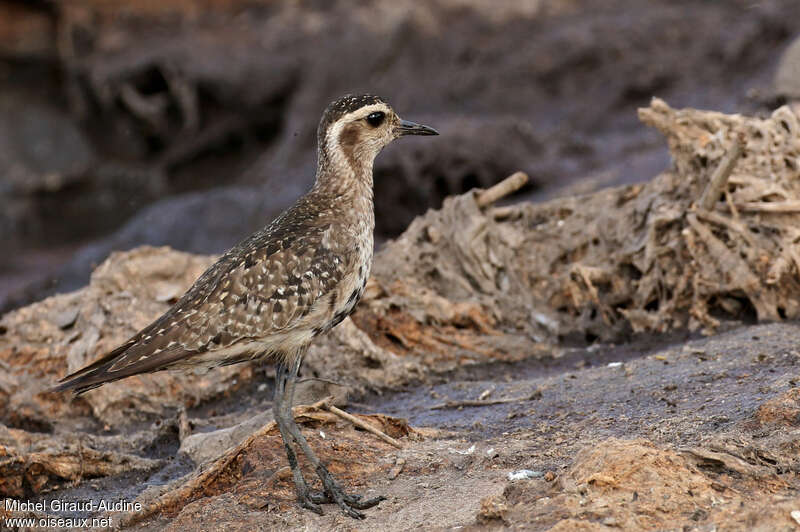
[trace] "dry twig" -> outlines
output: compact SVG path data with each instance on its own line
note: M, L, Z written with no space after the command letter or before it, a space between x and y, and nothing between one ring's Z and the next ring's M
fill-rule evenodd
M536 390L527 396L512 398L489 400L471 400L449 401L432 406L428 409L434 410L441 409L454 409L464 407L478 407L520 402L528 401L540 398L542 394L540 390Z
M518 190L529 181L528 175L520 171L513 174L497 184L482 192L478 193L476 200L477 205L482 208L487 206L512 193Z
M793 213L800 212L800 201L796 200L788 200L790 201L770 202L750 202L738 204L735 206L740 210L746 212L757 212L780 213Z
M705 210L709 211L713 209L735 166L742 154L745 146L744 134L740 132L735 138L733 145L715 170L700 200L700 207Z
M331 398L329 397L317 403L324 409L350 422L354 425L375 435L382 440L399 449L403 449L403 445L397 440L389 436L380 430L352 415L332 405L328 402Z
M702 219L724 227L733 233L739 234L746 242L751 247L756 247L757 245L752 234L746 225L736 219L732 219L718 213L709 211L700 211L696 215Z

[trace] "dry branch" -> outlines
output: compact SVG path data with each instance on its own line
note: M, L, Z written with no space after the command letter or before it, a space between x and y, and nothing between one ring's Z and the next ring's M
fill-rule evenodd
M463 407L477 407L490 406L500 404L515 403L529 401L539 399L542 395L541 390L536 390L529 395L521 397L490 400L469 400L449 401L431 406L429 410L448 409L455 409Z
M342 410L328 403L331 398L326 398L320 402L322 408L350 422L354 425L377 436L382 440L399 449L403 449L403 445L397 440L389 436L378 429Z
M740 132L736 137L729 151L716 168L701 198L700 203L701 208L708 211L712 210L717 201L731 174L743 152L745 145L744 135Z
M478 193L476 200L477 205L482 208L487 206L510 194L514 193L527 183L530 177L525 173L520 171L513 174L497 184L482 192Z
M788 200L790 201L770 202L751 202L736 204L736 208L744 212L756 212L779 213L795 213L800 212L800 200Z

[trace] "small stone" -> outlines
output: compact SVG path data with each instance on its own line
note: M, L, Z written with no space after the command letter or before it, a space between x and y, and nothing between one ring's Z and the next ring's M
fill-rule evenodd
M507 477L509 481L514 481L533 478L540 478L544 476L543 472L526 469L522 469L508 473Z
M793 519L800 525L800 510L793 510L790 514Z
M396 479L402 471L406 462L405 458L397 457L395 463L394 467L390 471L388 477L391 481L392 480Z
M476 445L474 443L472 446L465 450L460 450L452 448L448 450L453 454L468 455L470 455L474 453L476 449Z
M545 481L549 482L553 481L556 477L556 474L552 471L547 471L544 475L544 477L543 477Z

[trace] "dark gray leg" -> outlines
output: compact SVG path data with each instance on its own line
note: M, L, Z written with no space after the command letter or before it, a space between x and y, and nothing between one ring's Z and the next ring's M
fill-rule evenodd
M345 514L355 518L364 518L364 514L359 511L376 505L385 498L381 496L363 501L361 496L346 494L339 484L317 457L296 425L291 410L297 374L302 363L302 357L297 357L296 361L288 368L282 364L278 364L274 407L276 420L280 429L294 477L300 505L321 514L319 503L337 503ZM296 461L296 456L289 442L291 438L297 444L314 467L323 485L324 493L311 492L302 476Z
M289 375L289 370L283 362L276 364L276 374L273 409L275 420L281 434L288 460L294 479L298 501L302 507L309 509L322 516L322 508L311 499L311 492L305 480L299 467L296 454L292 446L293 438L288 428L289 425L294 423L291 413L292 397L286 397L286 386Z

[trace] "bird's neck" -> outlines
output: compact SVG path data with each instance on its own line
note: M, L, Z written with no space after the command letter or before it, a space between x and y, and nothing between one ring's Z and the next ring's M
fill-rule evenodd
M372 158L364 159L359 165L351 165L347 159L334 157L326 160L321 160L317 170L316 182L309 195L318 199L323 204L331 205L336 215L337 223L341 224L343 228L367 242L371 250L375 223L373 192Z
M319 161L315 184L312 190L313 193L326 196L336 201L354 201L361 202L366 200L371 211L373 198L373 157L367 157L356 159L335 153L330 155L322 153Z

